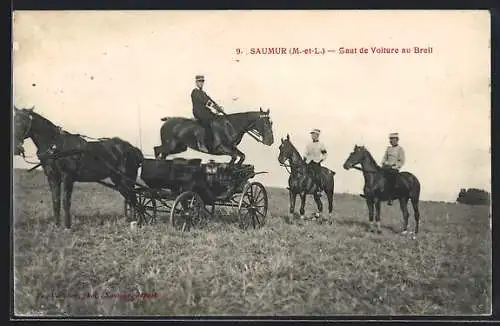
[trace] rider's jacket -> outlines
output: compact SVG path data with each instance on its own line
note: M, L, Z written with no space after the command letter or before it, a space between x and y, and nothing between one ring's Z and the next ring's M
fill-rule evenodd
M319 141L311 141L311 142L307 144L304 157L305 157L306 163L308 163L312 161L316 163L318 163L322 160L326 159L327 155L327 152L325 147L324 144Z
M213 117L214 113L210 110L209 106L213 105L216 109L220 108L202 89L196 88L191 92L191 97L193 108L193 115L198 119L209 119Z
M381 165L384 166L390 166L394 169L399 170L401 169L405 162L405 154L403 148L399 145L395 145L397 146L391 146L387 147L386 151L382 159L382 161Z

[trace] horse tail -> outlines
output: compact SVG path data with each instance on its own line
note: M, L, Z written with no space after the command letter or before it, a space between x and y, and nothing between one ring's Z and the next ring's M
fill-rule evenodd
M415 227L415 233L418 233L419 227L420 216L419 207L419 203L421 187L419 180L413 175L411 175L412 177L412 187L410 191L410 198L412 206L414 211Z

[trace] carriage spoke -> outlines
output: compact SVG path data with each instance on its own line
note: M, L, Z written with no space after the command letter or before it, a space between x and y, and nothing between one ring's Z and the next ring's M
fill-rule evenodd
M255 211L255 212L264 218L265 218L265 215L258 210Z
M259 188L257 188L257 192L258 191L254 196L254 198L259 198L260 193L261 195L262 190Z

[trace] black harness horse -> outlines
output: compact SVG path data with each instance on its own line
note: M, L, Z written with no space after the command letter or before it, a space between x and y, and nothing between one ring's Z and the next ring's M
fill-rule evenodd
M60 225L61 192L66 227L71 228L70 207L74 182L100 182L109 177L116 188L125 199L136 207L136 197L133 188L138 169L143 160L143 155L140 150L129 143L119 138L110 138L92 142L88 142L79 135L72 134L65 131L37 113L33 109L22 109L14 108L14 155L20 155L24 157L24 151L23 144L25 139L31 138L37 148L37 156L47 178L51 190L54 216L56 224ZM142 214L139 214L139 224L142 224Z
M285 162L289 160L290 176L288 180L290 201L290 214L294 214L297 195L300 195L301 201L300 214L303 219L305 211L306 194L312 194L316 203L318 210L321 215L323 206L320 196L318 194L318 190L322 190L326 193L328 201L329 218L329 222L332 223L334 184L334 178L335 172L325 167L321 167L321 174L320 176L322 189L318 189L318 185L311 177L307 165L293 144L291 143L289 134L286 139L281 139L281 144L279 148L279 153L278 160L281 165L286 167Z
M186 151L188 147L197 151L213 155L230 155L231 159L230 164L234 163L239 157L237 164L242 164L246 156L237 147L240 143L245 133L249 133L252 137L270 147L274 142L272 127L272 123L269 116L269 110L265 111L261 110L255 111L231 114L215 118L212 123L213 139L213 150L209 152L203 148L205 140L204 133L204 129L198 121L192 119L177 117L170 117L162 118L163 124L160 130L161 145L154 147L154 153L155 157L163 159L168 155L180 153Z
M420 182L414 175L408 172L402 172L397 175L394 189L392 193L386 192L386 177L382 168L378 165L373 157L364 146L355 145L354 149L345 162L343 166L346 170L353 168L357 169L363 172L365 182L363 190L369 212L370 230L373 231L374 206L375 208L375 219L377 226L377 232L381 233L380 224L380 210L381 202L395 199L399 199L400 207L402 211L404 223L402 229L403 234L407 233L409 214L407 206L410 199L414 210L415 225L414 230L416 235L419 230L419 223L420 215L419 210ZM354 166L360 164L361 168Z

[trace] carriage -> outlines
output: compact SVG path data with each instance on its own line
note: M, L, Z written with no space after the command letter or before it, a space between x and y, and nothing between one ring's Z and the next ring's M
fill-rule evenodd
M132 208L125 201L125 215L129 217L137 214L139 210L143 216L144 223L154 223L161 214L167 215L170 223L175 230L188 231L193 228L202 227L215 212L215 206L221 206L237 208L240 229L248 229L251 225L254 229L264 225L266 220L268 207L268 196L265 188L260 182L248 181L255 176L264 172L255 172L253 165L247 164L238 165L226 163L218 163L211 160L205 163L200 159L175 158L166 160L154 159L144 159L141 169L139 181L134 184L134 191L137 197L137 207Z

